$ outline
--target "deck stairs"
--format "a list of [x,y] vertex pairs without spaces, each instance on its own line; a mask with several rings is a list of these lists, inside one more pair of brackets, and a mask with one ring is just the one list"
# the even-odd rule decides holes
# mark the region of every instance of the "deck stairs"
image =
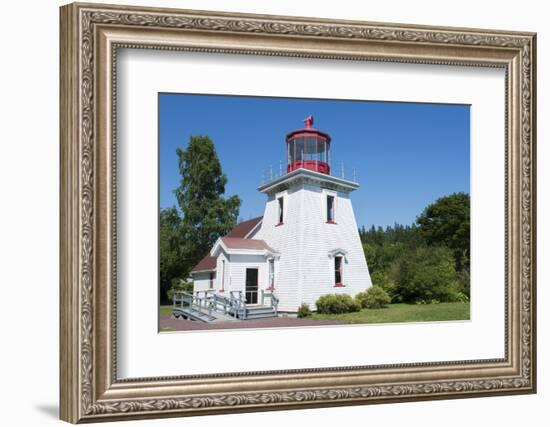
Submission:
[[172,315],[177,318],[182,318],[190,320],[201,321],[210,323],[216,320],[216,315],[210,315],[206,312],[200,311],[193,308],[187,307],[177,307],[179,308],[173,308]]
[[277,317],[274,307],[265,305],[248,305],[246,309],[247,310],[246,317],[247,320],[252,319],[259,319]]
[[[241,291],[231,291],[228,296],[224,296],[209,292],[196,292],[193,294],[185,292],[176,292],[173,296],[173,306],[172,313],[174,317],[210,323],[218,321],[236,320],[246,320],[270,318],[277,317],[277,312],[278,300],[273,293],[266,294],[262,291],[260,304],[246,304]],[[265,304],[268,300],[269,304]]]

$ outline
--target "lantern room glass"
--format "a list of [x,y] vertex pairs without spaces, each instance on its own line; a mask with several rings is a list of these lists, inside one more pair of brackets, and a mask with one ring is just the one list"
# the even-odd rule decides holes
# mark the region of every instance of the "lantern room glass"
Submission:
[[328,173],[329,155],[329,150],[330,144],[326,139],[314,135],[310,136],[301,136],[288,141],[288,159],[289,171],[300,168],[305,168],[319,171],[324,173]]
[[318,161],[328,163],[328,145],[326,140],[315,137],[307,137],[299,137],[289,141],[289,163],[303,160]]

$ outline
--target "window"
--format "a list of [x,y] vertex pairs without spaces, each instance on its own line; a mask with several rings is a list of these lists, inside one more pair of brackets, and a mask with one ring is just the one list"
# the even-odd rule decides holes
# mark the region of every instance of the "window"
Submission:
[[335,286],[343,286],[342,284],[343,270],[343,257],[341,256],[335,256],[334,261],[335,259]]
[[327,222],[332,223],[334,223],[334,203],[335,199],[334,196],[327,196]]
[[283,197],[279,197],[278,200],[278,225],[281,224],[283,224],[284,212],[284,199]]
[[222,260],[222,270],[221,287],[220,292],[224,292],[224,287],[225,269],[225,260]]
[[270,259],[269,262],[269,286],[271,290],[273,290],[275,286],[274,279],[275,275],[274,274],[274,259]]
[[209,289],[213,289],[214,285],[215,272],[210,272],[209,279]]

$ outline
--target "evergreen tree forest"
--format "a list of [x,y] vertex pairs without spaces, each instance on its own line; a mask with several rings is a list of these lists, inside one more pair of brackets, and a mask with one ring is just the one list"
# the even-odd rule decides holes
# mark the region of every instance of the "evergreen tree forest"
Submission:
[[416,218],[416,222],[410,225],[396,224],[385,228],[372,226],[368,229],[362,227],[359,232],[373,284],[382,287],[389,295],[393,303],[401,302],[412,303],[465,302],[469,300],[470,292],[470,199],[467,193],[455,193],[438,199],[423,210]]

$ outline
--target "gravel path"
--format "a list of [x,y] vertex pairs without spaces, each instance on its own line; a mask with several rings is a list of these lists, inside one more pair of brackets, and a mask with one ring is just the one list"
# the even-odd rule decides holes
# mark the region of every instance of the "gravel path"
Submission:
[[177,319],[169,315],[162,315],[160,319],[160,327],[178,331],[206,330],[227,329],[262,328],[308,326],[335,325],[344,324],[347,322],[336,320],[315,320],[304,318],[283,317],[262,319],[241,321],[233,321],[210,323],[206,323],[198,321],[193,321],[181,319]]

